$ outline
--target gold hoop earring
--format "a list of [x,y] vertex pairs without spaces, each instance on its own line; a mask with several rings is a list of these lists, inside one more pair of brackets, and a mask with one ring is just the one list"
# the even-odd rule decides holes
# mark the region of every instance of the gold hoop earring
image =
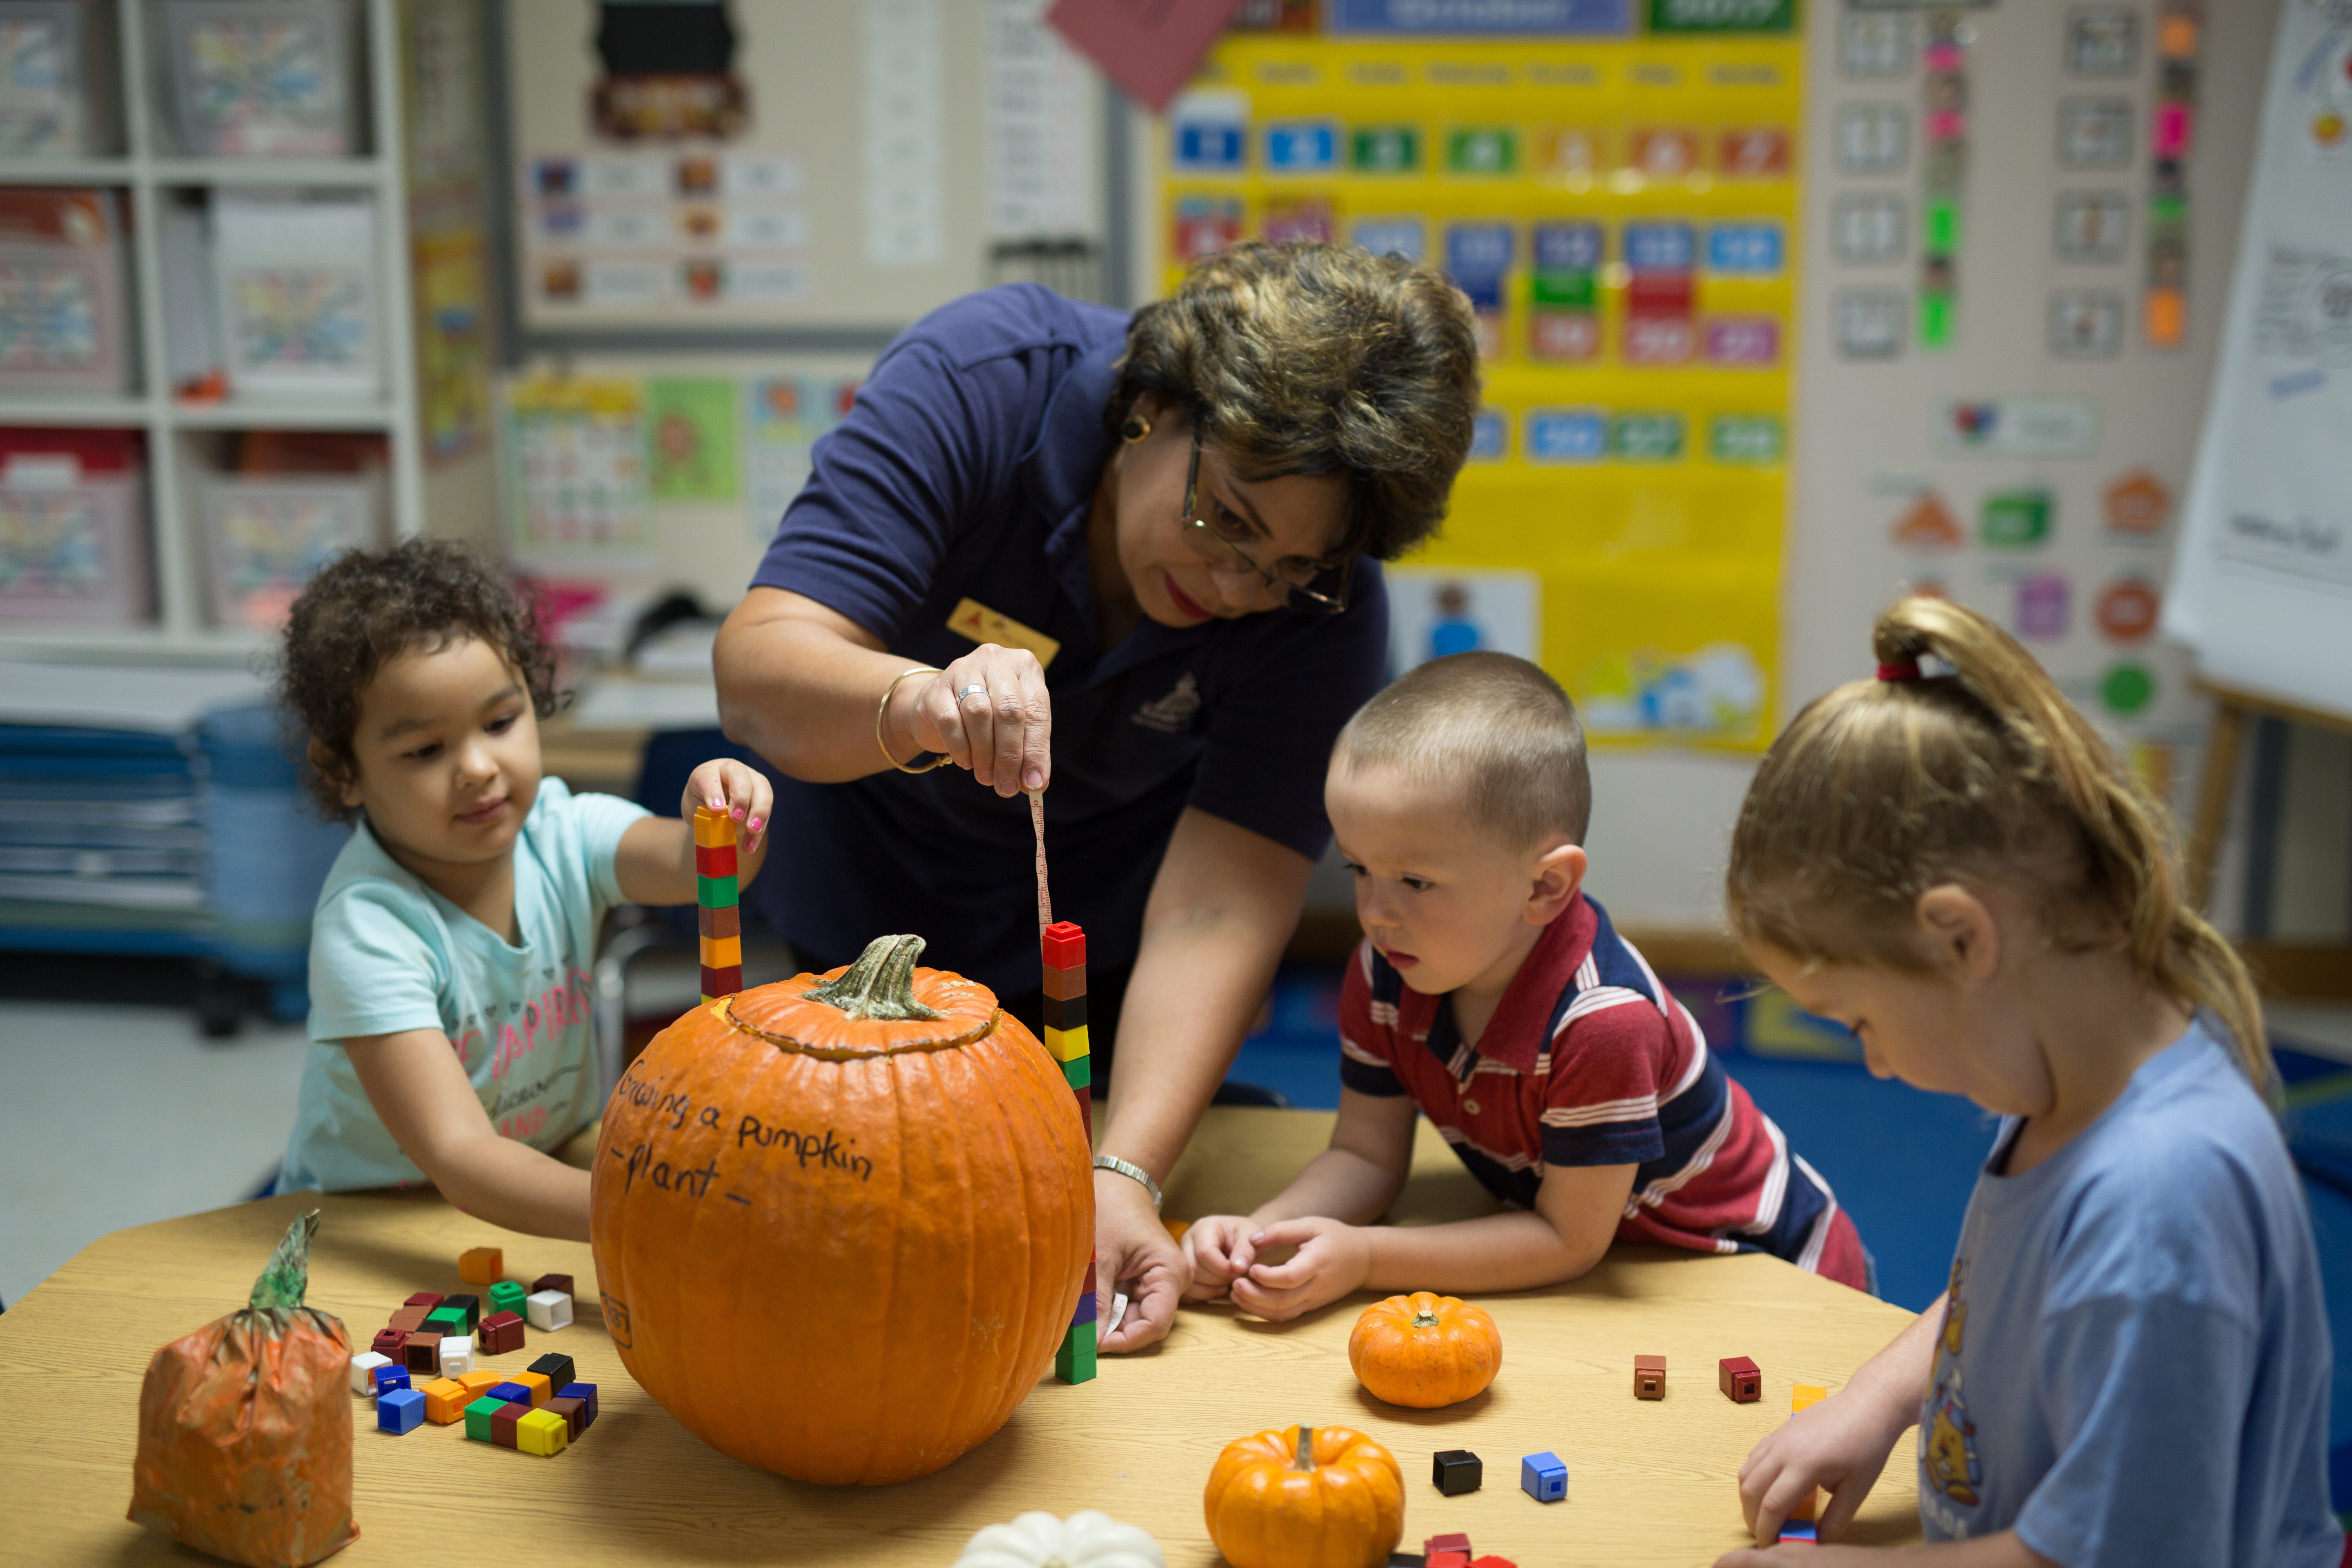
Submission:
[[1139,442],[1150,435],[1152,427],[1150,422],[1139,416],[1131,415],[1121,425],[1119,433],[1126,443],[1132,444]]

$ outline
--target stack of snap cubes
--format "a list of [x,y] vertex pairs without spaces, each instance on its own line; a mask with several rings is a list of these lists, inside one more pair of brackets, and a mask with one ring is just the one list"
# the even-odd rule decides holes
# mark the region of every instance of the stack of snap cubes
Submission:
[[701,1000],[704,1005],[742,990],[742,977],[737,827],[730,812],[698,806],[692,822],[698,884],[698,915]]
[[[1083,930],[1074,922],[1059,921],[1046,927],[1040,937],[1044,976],[1044,1042],[1075,1093],[1088,1143],[1091,1147],[1090,1047],[1087,1026],[1086,947]],[[1090,1251],[1085,1287],[1055,1361],[1055,1377],[1066,1384],[1090,1381],[1097,1373],[1097,1303],[1095,1287],[1096,1255]]]
[[490,1314],[483,1317],[481,1296],[423,1291],[411,1295],[367,1351],[351,1358],[353,1393],[374,1396],[378,1429],[402,1436],[424,1425],[464,1425],[468,1437],[545,1457],[560,1452],[594,1423],[597,1386],[578,1380],[571,1355],[545,1353],[520,1372],[476,1370],[476,1359],[523,1350],[525,1313],[531,1328],[549,1332],[572,1325],[573,1280],[567,1275],[542,1275],[529,1287],[502,1277],[504,1262],[500,1248],[476,1248],[458,1260],[461,1280],[485,1286]]

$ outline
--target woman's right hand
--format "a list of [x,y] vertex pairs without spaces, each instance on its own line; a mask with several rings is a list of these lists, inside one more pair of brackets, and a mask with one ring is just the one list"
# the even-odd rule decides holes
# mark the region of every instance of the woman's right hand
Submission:
[[1030,651],[984,643],[926,681],[908,679],[893,698],[892,754],[942,752],[1003,797],[1047,787],[1050,782],[1052,709],[1043,667]]

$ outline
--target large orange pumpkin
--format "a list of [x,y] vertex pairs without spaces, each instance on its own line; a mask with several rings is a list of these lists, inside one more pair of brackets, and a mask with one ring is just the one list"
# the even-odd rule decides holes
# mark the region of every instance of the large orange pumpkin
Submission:
[[685,1426],[727,1455],[789,1477],[828,1483],[890,1484],[935,1471],[992,1436],[1046,1371],[1082,1289],[1093,1230],[1089,1151],[1076,1105],[1055,1062],[985,987],[952,973],[914,968],[921,938],[879,938],[854,964],[703,1004],[656,1037],[620,1080],[604,1116],[593,1176],[592,1237],[606,1323],[627,1371]]
[[1418,1292],[1387,1299],[1365,1310],[1351,1332],[1349,1352],[1352,1369],[1368,1391],[1390,1404],[1433,1409],[1467,1400],[1489,1386],[1500,1366],[1501,1352],[1498,1330],[1485,1310],[1454,1298]]
[[1232,1568],[1374,1568],[1385,1563],[1402,1537],[1403,1505],[1402,1470],[1384,1447],[1349,1427],[1293,1427],[1261,1432],[1228,1444],[1213,1468],[1203,1496],[1206,1521],[1213,1541]]

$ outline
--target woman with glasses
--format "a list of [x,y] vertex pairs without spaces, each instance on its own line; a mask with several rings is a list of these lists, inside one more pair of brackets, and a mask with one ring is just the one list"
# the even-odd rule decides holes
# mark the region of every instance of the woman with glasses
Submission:
[[1468,301],[1437,274],[1349,247],[1248,244],[1200,263],[1173,295],[1130,315],[1013,284],[946,305],[896,340],[831,435],[716,647],[722,721],[777,770],[777,838],[753,897],[811,968],[847,962],[875,935],[908,931],[929,940],[926,962],[982,979],[1034,1027],[1041,1013],[1028,791],[1044,793],[1055,911],[1087,930],[1101,1282],[1129,1293],[1131,1308],[1102,1348],[1131,1350],[1166,1334],[1185,1278],[1181,1257],[1155,1218],[1158,1192],[1256,1015],[1328,836],[1320,791],[1334,735],[1384,679],[1388,616],[1380,568],[1433,532],[1470,444],[1479,388]]

